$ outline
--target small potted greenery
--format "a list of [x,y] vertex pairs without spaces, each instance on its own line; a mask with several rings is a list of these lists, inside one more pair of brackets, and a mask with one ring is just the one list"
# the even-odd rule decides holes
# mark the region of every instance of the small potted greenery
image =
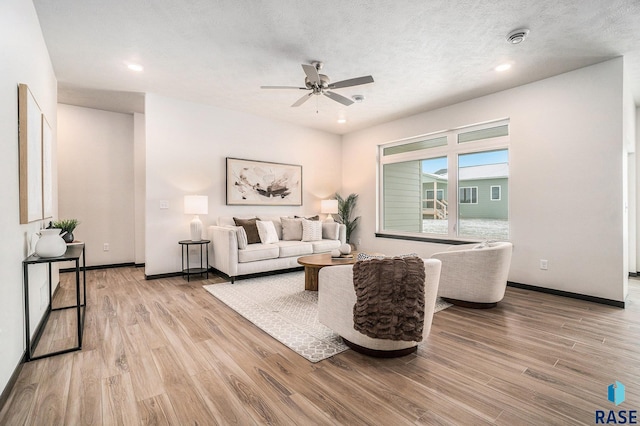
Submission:
[[54,228],[60,228],[62,232],[67,232],[62,237],[66,243],[70,243],[74,241],[74,237],[73,232],[77,226],[80,222],[76,219],[62,219],[64,220],[54,221],[51,226]]
[[346,226],[346,242],[350,244],[355,250],[355,245],[350,240],[352,234],[357,227],[360,219],[360,215],[354,218],[352,217],[354,213],[358,196],[358,194],[353,193],[344,198],[337,193],[336,192],[335,197],[338,201],[338,221]]

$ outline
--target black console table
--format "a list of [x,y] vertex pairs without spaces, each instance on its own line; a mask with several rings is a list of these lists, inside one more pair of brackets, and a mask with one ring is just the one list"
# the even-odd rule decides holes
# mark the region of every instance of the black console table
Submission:
[[[182,274],[187,276],[187,281],[190,281],[190,276],[196,274],[201,275],[205,273],[208,280],[208,244],[212,241],[208,240],[191,241],[193,240],[183,240],[178,242],[182,248]],[[200,263],[198,268],[190,268],[189,251],[189,246],[195,245],[200,247]],[[205,247],[206,253],[204,264],[203,267],[203,246]],[[185,253],[186,255],[186,269],[185,266]]]
[[[26,258],[23,262],[24,298],[25,308],[26,362],[74,351],[81,350],[84,325],[84,319],[86,307],[86,268],[85,261],[84,244],[72,244],[67,246],[67,250],[62,256],[49,258],[44,258],[34,254]],[[50,315],[52,311],[64,310],[66,309],[76,309],[77,333],[77,346],[40,355],[36,356],[33,355]],[[34,338],[31,340],[30,333],[29,296],[29,265],[36,264],[47,264],[48,270],[49,302],[44,316],[34,334]],[[71,261],[75,262],[75,274],[76,304],[68,306],[52,308],[52,263]],[[82,301],[81,296],[81,274],[82,276]],[[80,259],[82,259],[82,266],[80,266]]]

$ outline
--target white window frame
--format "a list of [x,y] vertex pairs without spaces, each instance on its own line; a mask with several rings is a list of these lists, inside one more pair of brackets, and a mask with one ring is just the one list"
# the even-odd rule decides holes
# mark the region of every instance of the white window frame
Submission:
[[[378,145],[378,184],[376,233],[392,236],[448,240],[474,241],[478,238],[457,236],[459,191],[458,184],[458,156],[468,154],[506,149],[510,149],[510,135],[491,138],[461,143],[457,142],[457,134],[496,126],[509,125],[510,120],[507,118],[493,121],[489,121],[475,125],[458,127],[450,130],[440,131],[425,134]],[[389,164],[414,160],[421,161],[441,157],[446,157],[448,166],[448,185],[447,189],[448,209],[448,234],[433,234],[397,231],[384,229],[384,206],[383,193],[384,183],[383,168],[385,164]],[[447,135],[447,144],[425,149],[383,156],[384,148],[437,138]]]
[[475,192],[475,202],[471,201],[472,202],[462,202],[460,198],[458,199],[459,204],[478,204],[478,187],[476,186],[468,186],[464,187],[459,187],[459,194],[461,190],[465,190],[469,189],[471,193],[470,196],[471,200],[473,200],[474,198],[473,193]]
[[[502,185],[491,185],[490,188],[490,201],[501,201],[501,196],[502,190],[501,192]],[[493,190],[494,188],[498,188],[498,198],[493,198]]]

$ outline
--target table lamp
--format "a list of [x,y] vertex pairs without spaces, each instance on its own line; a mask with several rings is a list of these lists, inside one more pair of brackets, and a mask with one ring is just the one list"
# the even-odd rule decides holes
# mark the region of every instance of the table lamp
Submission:
[[333,218],[332,214],[338,214],[338,200],[332,199],[328,200],[321,200],[321,213],[328,214],[324,221],[327,222],[334,222],[334,218]]
[[198,215],[203,214],[208,214],[208,197],[199,195],[188,195],[184,197],[184,214],[191,214],[195,215],[190,224],[191,241],[200,241],[202,238],[202,223]]

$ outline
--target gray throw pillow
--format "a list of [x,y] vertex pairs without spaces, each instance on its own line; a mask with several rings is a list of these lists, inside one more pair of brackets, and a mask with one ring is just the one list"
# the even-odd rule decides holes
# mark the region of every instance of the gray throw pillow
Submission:
[[328,223],[323,221],[322,226],[322,238],[325,239],[338,240],[339,238],[339,224],[335,222]]
[[303,228],[302,227],[302,219],[298,219],[283,217],[281,217],[283,241],[301,241]]

